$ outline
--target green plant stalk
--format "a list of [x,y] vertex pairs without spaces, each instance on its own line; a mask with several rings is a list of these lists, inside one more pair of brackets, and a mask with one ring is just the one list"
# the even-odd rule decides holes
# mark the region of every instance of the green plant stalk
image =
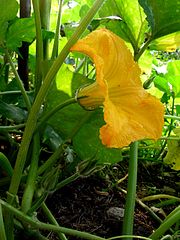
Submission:
[[35,19],[36,33],[36,66],[35,79],[34,86],[35,90],[35,94],[36,96],[41,86],[42,82],[42,74],[43,56],[43,42],[42,35],[41,24],[41,20],[39,6],[39,0],[32,0],[34,12]]
[[[135,143],[131,143],[130,148],[130,155],[128,173],[128,183],[127,190],[128,188],[126,202],[125,207],[125,211],[123,225],[123,234],[126,235],[132,235],[133,233],[134,212],[136,195],[136,191],[137,175],[138,157],[138,142],[133,142]],[[130,240],[133,238],[127,238]]]
[[[163,144],[161,148],[161,149],[158,154],[157,159],[160,159],[162,156],[164,152],[164,150],[167,144],[167,139],[166,139]],[[174,119],[172,118],[170,118],[170,123],[168,127],[168,130],[167,137],[171,136],[170,135],[172,130],[172,126],[174,122]],[[174,91],[172,94],[172,112],[171,114],[173,117],[174,113],[175,98],[175,96]]]
[[177,201],[180,201],[180,198],[170,195],[164,194],[158,194],[156,195],[148,196],[141,199],[141,201],[151,201],[158,200],[163,198],[168,199],[173,199]]
[[[40,0],[39,3],[40,16],[41,20],[41,25],[42,29],[47,30],[49,30],[50,20],[51,3],[51,0]],[[43,39],[43,57],[44,61],[45,59],[47,60],[49,56],[49,39]]]
[[30,165],[30,169],[29,171],[26,185],[22,199],[22,201],[21,208],[24,213],[27,213],[28,211],[31,207],[33,197],[35,189],[37,173],[39,156],[40,150],[40,138],[38,133],[36,133],[33,138],[33,143],[32,160]]
[[[36,127],[38,115],[40,108],[42,104],[50,86],[54,78],[69,52],[69,51],[73,44],[77,41],[88,25],[105,0],[96,0],[91,8],[86,15],[82,20],[80,24],[59,55],[52,65],[46,76],[44,80],[44,82],[39,91],[33,104],[27,120],[26,126],[21,144],[14,169],[14,174],[13,174],[11,183],[9,189],[9,193],[12,195],[16,195],[18,190],[23,170],[27,155],[28,150],[32,137],[33,134]],[[10,204],[11,199],[9,196],[7,200]],[[36,2],[35,0],[33,1]]]
[[25,103],[28,110],[29,112],[31,108],[31,104],[28,96],[26,92],[23,84],[15,67],[13,63],[9,53],[7,49],[5,48],[4,50],[9,63],[10,63],[10,65],[14,74],[18,85],[20,89]]
[[39,123],[38,121],[37,129],[42,126],[44,122],[45,122],[56,113],[63,108],[70,105],[70,104],[77,103],[77,100],[75,98],[71,98],[69,99],[64,102],[59,104],[51,110],[50,110],[40,118]]
[[180,116],[166,115],[164,115],[164,118],[174,119],[175,120],[179,120],[180,122]]
[[55,59],[58,55],[59,39],[60,34],[61,20],[62,12],[63,0],[59,0],[59,6],[58,17],[57,22],[55,35],[53,47],[51,59]]
[[134,235],[120,235],[122,236],[117,236],[106,239],[109,240],[113,240],[125,238],[126,240],[126,238],[130,238],[135,239],[133,238],[137,239],[135,238],[139,239],[148,240],[153,240],[151,239],[146,237]]
[[51,224],[47,224],[32,218],[29,216],[23,213],[17,209],[6,202],[0,199],[0,204],[2,204],[3,208],[4,208],[10,212],[11,212],[11,214],[15,215],[17,219],[18,219],[26,224],[28,223],[31,227],[44,230],[56,232],[60,232],[65,234],[81,238],[89,240],[105,240],[104,238],[100,237],[94,235],[89,233],[71,229],[63,227],[56,226]]
[[44,164],[39,167],[38,171],[38,175],[40,175],[46,170],[52,166],[53,166],[53,165],[58,158],[60,158],[61,154],[64,152],[64,148],[65,142],[63,142],[57,149]]
[[78,179],[80,176],[79,172],[78,172],[76,173],[75,173],[71,176],[63,180],[56,185],[56,187],[55,191],[56,191],[67,185],[72,182]]
[[7,240],[5,230],[3,218],[2,207],[0,203],[0,239],[3,240]]
[[[43,211],[48,219],[50,223],[55,224],[53,225],[59,226],[58,222],[56,220],[49,209],[48,209],[47,205],[43,202],[41,206]],[[57,234],[59,237],[59,239],[63,240],[67,240],[66,236],[62,233],[61,232],[57,232]]]
[[25,127],[25,124],[17,124],[19,125],[5,126],[0,126],[0,132],[3,131],[1,132],[6,131],[11,131],[12,130],[21,128]]
[[158,229],[154,230],[156,231],[154,232],[150,235],[150,237],[152,240],[156,240],[160,238],[168,229],[169,231],[169,228],[177,222],[179,221],[180,217],[180,206],[179,206],[171,212],[163,222]]

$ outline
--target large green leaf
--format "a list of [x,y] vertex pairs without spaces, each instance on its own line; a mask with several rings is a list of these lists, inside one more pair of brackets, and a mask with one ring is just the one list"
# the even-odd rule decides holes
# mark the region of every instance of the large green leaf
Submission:
[[[53,108],[62,102],[63,102],[72,97],[74,97],[75,93],[79,86],[83,85],[87,83],[87,79],[81,75],[79,74],[73,74],[73,72],[69,70],[68,66],[64,64],[61,68],[57,75],[56,79],[51,88],[46,99],[46,111]],[[84,115],[85,111],[77,104],[73,104],[56,113],[53,117],[49,119],[49,123],[53,126],[55,130],[65,138],[70,136],[74,128],[79,121]]]
[[177,32],[173,33],[172,33],[156,39],[151,42],[149,46],[151,50],[155,50],[166,51],[170,52],[174,51],[178,48],[180,47],[180,31]]
[[14,50],[15,50],[22,45],[22,41],[31,42],[32,42],[36,35],[35,27],[34,23],[34,19],[30,18],[23,18],[21,19],[17,19],[9,28],[7,33],[6,44],[9,49]]
[[75,137],[73,143],[75,149],[79,156],[83,159],[88,158],[86,157],[91,157],[95,156],[98,161],[98,163],[104,163],[111,164],[116,163],[122,160],[121,150],[119,149],[112,149],[108,148],[103,145],[102,145],[101,141],[99,137],[99,130],[104,124],[103,115],[103,111],[101,110],[100,110],[93,112],[88,122],[86,122]]
[[[135,49],[137,49],[144,41],[145,37],[145,33],[147,30],[147,24],[146,17],[143,10],[140,5],[139,6],[138,0],[107,0],[100,11],[99,10],[99,15],[102,17],[111,16],[113,15],[118,16],[122,18],[122,21],[119,21],[119,26],[117,26],[117,31],[122,34],[122,38],[126,39],[125,40],[129,39],[129,40]],[[110,30],[112,26],[108,26]]]
[[16,0],[0,0],[0,42],[2,42],[4,40],[6,31],[8,26],[8,21],[9,21],[15,18],[18,10],[18,4]]
[[152,30],[152,39],[158,38],[165,35],[175,32],[180,30],[180,1],[178,0],[139,0],[139,2],[144,9],[145,12],[147,16],[147,18]]

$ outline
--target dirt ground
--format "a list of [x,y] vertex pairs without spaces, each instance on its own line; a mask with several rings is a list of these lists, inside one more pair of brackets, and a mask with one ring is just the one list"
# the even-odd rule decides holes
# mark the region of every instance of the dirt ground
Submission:
[[[112,207],[116,212],[117,208],[123,211],[125,203],[125,195],[120,189],[126,189],[127,179],[123,180],[123,179],[127,172],[127,164],[120,163],[114,166],[103,169],[102,171],[87,178],[83,178],[79,179],[58,191],[47,199],[47,204],[58,221],[59,225],[83,231],[89,232],[93,234],[107,238],[110,237],[122,235],[122,218],[110,214]],[[161,164],[149,164],[139,163],[138,178],[137,195],[140,199],[146,196],[157,194],[168,194],[176,196],[180,196],[179,173],[173,171],[169,168],[165,167]],[[137,203],[135,213],[134,234],[140,236],[148,236],[159,226],[159,222],[151,216],[152,215]],[[156,204],[162,203],[162,199],[157,201],[145,202],[150,207],[152,207],[158,216],[162,219],[177,205],[177,203],[171,204],[164,202],[164,207],[156,207]],[[53,240],[57,239],[55,233],[50,233],[49,237]],[[117,182],[121,179],[122,180],[118,185]],[[72,237],[71,239],[75,240],[76,238]]]

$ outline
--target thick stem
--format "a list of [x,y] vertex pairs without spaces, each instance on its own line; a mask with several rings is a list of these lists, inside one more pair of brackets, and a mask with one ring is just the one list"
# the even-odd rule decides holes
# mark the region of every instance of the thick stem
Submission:
[[[26,159],[29,146],[37,123],[38,114],[45,97],[52,82],[59,69],[60,68],[69,52],[69,51],[73,44],[77,41],[88,25],[105,0],[96,0],[93,6],[82,20],[80,24],[61,52],[56,60],[55,60],[47,74],[44,80],[44,82],[39,91],[36,98],[29,115],[21,144],[18,154],[11,183],[10,185],[9,192],[12,195],[16,195],[18,190],[24,166]],[[11,202],[11,198],[9,197],[7,202]],[[34,3],[37,0],[33,0]]]
[[[42,29],[47,30],[49,30],[50,20],[51,3],[51,0],[40,0],[39,3],[41,22]],[[49,53],[49,39],[43,39],[43,54],[44,60],[47,59],[48,59]]]
[[[138,157],[138,142],[135,142],[130,145],[130,155],[128,173],[128,183],[127,190],[128,188],[127,195],[125,208],[125,212],[123,224],[123,234],[126,235],[132,235],[133,233],[134,212],[136,195],[136,191],[137,175]],[[127,238],[130,240],[133,238]]]
[[40,150],[40,138],[38,133],[37,132],[34,136],[33,141],[33,150],[31,159],[32,159],[30,166],[30,170],[29,171],[26,185],[22,199],[22,211],[25,213],[27,213],[31,206],[34,193],[35,189],[36,180],[37,176],[38,163]]
[[7,240],[5,230],[3,218],[2,209],[1,203],[0,205],[0,239],[3,240]]
[[36,96],[41,86],[42,82],[42,73],[43,55],[43,42],[42,37],[41,22],[40,13],[39,4],[39,0],[32,0],[34,12],[35,19],[36,31],[36,66],[35,81],[34,86],[35,90],[35,94]]
[[59,0],[59,6],[58,17],[57,22],[55,35],[53,49],[51,59],[55,59],[58,55],[59,39],[61,24],[61,20],[62,10],[63,0]]

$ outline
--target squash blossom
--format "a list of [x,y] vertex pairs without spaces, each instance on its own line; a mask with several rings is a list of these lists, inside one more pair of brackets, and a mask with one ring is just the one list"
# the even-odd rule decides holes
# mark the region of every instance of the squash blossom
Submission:
[[161,102],[156,98],[145,91],[142,86],[140,78],[140,69],[138,65],[134,60],[132,55],[122,39],[106,29],[100,29],[92,32],[84,38],[79,40],[71,49],[71,51],[77,51],[85,54],[89,56],[95,64],[96,72],[96,81],[90,85],[80,88],[77,93],[77,97],[80,104],[82,106],[86,109],[93,109],[99,106],[104,106],[104,120],[106,124],[100,128],[100,136],[102,143],[108,147],[119,148],[127,146],[132,142],[142,139],[153,139],[157,140],[161,135],[163,124],[164,108]]

